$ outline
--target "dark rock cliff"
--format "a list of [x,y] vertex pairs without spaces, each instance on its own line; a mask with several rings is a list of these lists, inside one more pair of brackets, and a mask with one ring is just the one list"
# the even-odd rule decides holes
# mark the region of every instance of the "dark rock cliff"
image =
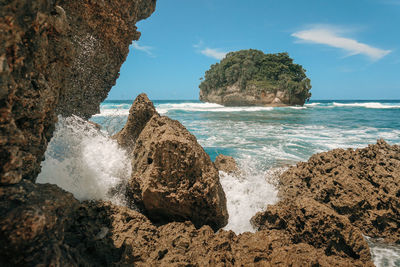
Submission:
[[0,184],[18,183],[22,178],[34,181],[40,170],[40,163],[54,129],[58,114],[66,115],[75,114],[86,118],[98,112],[100,103],[104,100],[117,79],[120,67],[126,58],[132,40],[138,40],[140,33],[136,30],[135,23],[150,16],[155,8],[155,0],[124,0],[120,1],[106,0],[63,1],[59,0],[8,0],[0,2],[0,172]]

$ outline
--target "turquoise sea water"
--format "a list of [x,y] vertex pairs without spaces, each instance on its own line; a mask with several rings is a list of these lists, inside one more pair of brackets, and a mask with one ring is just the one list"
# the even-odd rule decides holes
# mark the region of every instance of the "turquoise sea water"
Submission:
[[[153,101],[158,112],[180,122],[197,137],[198,141],[213,160],[220,153],[235,157],[243,173],[240,178],[220,172],[221,183],[227,197],[229,221],[225,229],[240,233],[247,231],[254,231],[249,221],[254,214],[277,202],[276,179],[285,169],[299,161],[306,161],[312,154],[337,148],[364,147],[383,137],[389,144],[400,144],[400,101],[311,101],[302,107],[224,107],[220,105],[191,100],[192,101]],[[124,205],[124,193],[110,195],[111,189],[129,179],[131,171],[130,160],[127,154],[109,137],[122,128],[126,121],[132,101],[105,101],[101,106],[101,112],[90,119],[103,127],[100,133],[94,127],[78,117],[60,118],[54,136],[47,149],[38,182],[54,183],[71,192],[80,200],[91,199],[106,199]],[[379,266],[400,266],[400,247],[383,244],[376,240],[368,239],[375,264]]]
[[[260,168],[267,169],[274,166],[306,160],[314,153],[341,147],[363,147],[370,143],[375,143],[378,138],[383,138],[391,144],[400,144],[400,101],[311,101],[303,107],[225,107],[216,104],[204,103],[197,101],[153,101],[159,113],[180,121],[189,131],[193,133],[209,155],[213,158],[220,152],[240,159],[250,157],[257,162]],[[105,101],[101,106],[101,114],[95,116],[91,119],[102,124],[112,133],[120,129],[124,124],[132,101]]]

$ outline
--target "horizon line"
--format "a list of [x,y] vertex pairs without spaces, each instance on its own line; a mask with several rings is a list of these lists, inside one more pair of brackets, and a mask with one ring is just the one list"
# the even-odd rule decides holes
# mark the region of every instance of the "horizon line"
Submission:
[[[400,99],[311,99],[310,101],[400,101]],[[150,100],[155,101],[198,101],[203,102],[197,99],[153,99],[149,98]],[[134,98],[132,99],[107,99],[103,101],[132,101],[136,99]],[[309,101],[306,101],[306,103],[309,102]]]

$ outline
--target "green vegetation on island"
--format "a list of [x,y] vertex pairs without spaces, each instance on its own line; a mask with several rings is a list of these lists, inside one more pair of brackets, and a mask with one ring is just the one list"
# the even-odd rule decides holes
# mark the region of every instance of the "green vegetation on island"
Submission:
[[310,89],[311,89],[310,79],[306,77],[305,70],[301,65],[293,63],[293,59],[289,57],[288,53],[266,54],[258,50],[251,49],[247,50],[243,50],[228,53],[224,59],[219,63],[213,64],[210,69],[206,71],[204,79],[199,86],[201,91],[200,96],[206,99],[208,94],[214,93],[218,91],[218,94],[224,94],[228,86],[235,85],[239,87],[241,92],[245,93],[251,88],[252,94],[270,93],[280,91],[288,95],[287,99],[284,104],[298,104],[300,98],[303,103],[311,97]]

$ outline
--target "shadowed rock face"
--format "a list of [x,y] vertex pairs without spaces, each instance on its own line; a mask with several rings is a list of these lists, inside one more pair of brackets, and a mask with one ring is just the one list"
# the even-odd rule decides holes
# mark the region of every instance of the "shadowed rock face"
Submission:
[[80,204],[72,195],[59,188],[55,185],[34,184],[26,180],[22,180],[18,185],[0,186],[0,244],[2,248],[0,252],[0,262],[6,266],[32,266],[36,264],[44,263],[55,266],[59,264],[64,265],[73,265],[75,261],[71,258],[71,254],[75,253],[74,249],[67,246],[63,241],[65,234],[65,229],[75,221],[74,213]]
[[136,31],[135,23],[149,16],[155,9],[155,0],[89,1],[31,0],[8,0],[0,3],[0,166],[0,184],[16,184],[23,178],[34,181],[40,170],[40,163],[53,132],[57,114],[67,115],[74,114],[87,118],[99,111],[99,105],[106,97],[118,76],[118,72],[128,53],[130,42],[139,38],[140,33]]
[[318,202],[325,205],[340,214],[346,216],[352,224],[356,226],[367,236],[384,238],[388,242],[400,243],[400,204],[399,200],[400,194],[400,147],[396,145],[392,146],[380,139],[376,144],[360,149],[337,149],[327,152],[313,155],[308,162],[303,162],[285,172],[280,178],[281,188],[280,192],[282,197],[295,199],[303,197],[313,198]]
[[191,222],[174,222],[158,227],[143,215],[126,207],[117,206],[107,202],[97,201],[80,203],[69,194],[54,185],[36,184],[23,180],[20,184],[0,187],[0,246],[0,263],[5,266],[33,266],[42,264],[46,266],[186,266],[351,266],[374,266],[370,261],[343,256],[327,255],[324,250],[305,243],[293,244],[290,235],[280,230],[264,230],[254,233],[247,233],[237,236],[233,232],[221,230],[216,234],[208,225],[197,229]]

